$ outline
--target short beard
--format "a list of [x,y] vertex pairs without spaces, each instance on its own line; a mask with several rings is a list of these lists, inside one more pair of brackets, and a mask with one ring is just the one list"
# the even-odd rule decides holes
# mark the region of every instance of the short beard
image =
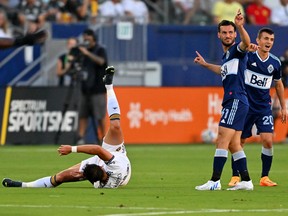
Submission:
[[235,40],[234,40],[230,43],[226,43],[222,41],[222,45],[226,47],[230,47],[234,44]]

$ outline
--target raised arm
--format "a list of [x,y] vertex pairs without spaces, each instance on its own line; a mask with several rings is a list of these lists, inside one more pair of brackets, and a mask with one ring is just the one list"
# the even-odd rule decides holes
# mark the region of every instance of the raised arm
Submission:
[[197,56],[195,57],[194,62],[201,65],[202,66],[215,73],[220,75],[221,71],[221,66],[219,65],[209,63],[208,64],[202,56],[197,50],[196,52]]
[[76,153],[84,153],[92,155],[97,155],[101,159],[104,161],[109,161],[113,156],[111,153],[100,146],[96,145],[85,145],[77,146],[65,145],[61,145],[58,149],[59,156],[60,155],[67,155],[73,152]]
[[239,46],[242,51],[246,51],[246,50],[250,43],[250,37],[248,33],[247,32],[244,27],[245,21],[244,17],[241,13],[241,10],[239,9],[236,16],[234,21],[236,26],[241,39]]

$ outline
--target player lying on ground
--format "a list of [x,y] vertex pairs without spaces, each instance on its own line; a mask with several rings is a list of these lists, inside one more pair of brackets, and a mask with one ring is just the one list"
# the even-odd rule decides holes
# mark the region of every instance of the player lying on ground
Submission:
[[126,153],[126,151],[123,140],[123,136],[120,123],[120,108],[114,91],[112,82],[114,73],[114,67],[106,67],[106,74],[103,79],[107,90],[107,107],[110,120],[109,128],[103,140],[102,147],[97,145],[84,145],[78,146],[62,145],[58,148],[58,152],[61,156],[70,154],[71,153],[87,153],[85,154],[95,155],[71,167],[52,176],[41,178],[31,182],[21,182],[12,180],[8,178],[3,179],[2,184],[6,187],[28,187],[32,188],[51,187],[55,187],[63,183],[80,181],[85,180],[89,180],[95,188],[116,188],[120,186],[126,185],[129,181],[131,174],[131,165]]

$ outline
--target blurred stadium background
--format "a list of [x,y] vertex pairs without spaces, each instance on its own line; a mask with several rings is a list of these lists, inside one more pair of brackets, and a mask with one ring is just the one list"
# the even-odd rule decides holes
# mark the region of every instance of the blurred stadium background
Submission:
[[[207,130],[215,134],[220,116],[222,93],[220,77],[193,63],[196,49],[209,61],[219,64],[222,54],[222,48],[216,36],[217,30],[216,25],[204,24],[181,25],[169,22],[171,17],[168,1],[163,1],[163,8],[153,8],[161,19],[161,23],[137,24],[125,21],[109,24],[86,22],[63,24],[50,22],[45,24],[50,34],[48,39],[43,45],[31,47],[21,47],[16,49],[0,50],[0,97],[1,145],[10,144],[50,144],[54,143],[57,132],[61,131],[59,142],[72,143],[78,126],[78,113],[74,106],[77,102],[76,95],[70,102],[67,114],[62,117],[62,112],[69,88],[57,86],[56,63],[59,56],[66,51],[66,40],[70,37],[79,37],[85,28],[92,28],[98,36],[100,44],[104,45],[107,49],[109,64],[115,66],[117,70],[115,81],[116,90],[121,105],[126,144],[175,144],[187,144],[204,142],[202,135]],[[281,56],[287,48],[287,27],[272,26],[276,36],[276,40],[272,52],[277,56]],[[276,122],[275,142],[282,142],[286,141],[287,126],[283,126]],[[247,29],[254,43],[258,31],[261,26],[247,25]],[[90,126],[86,138],[87,142],[95,142],[95,136]],[[258,141],[257,135],[250,140]]]

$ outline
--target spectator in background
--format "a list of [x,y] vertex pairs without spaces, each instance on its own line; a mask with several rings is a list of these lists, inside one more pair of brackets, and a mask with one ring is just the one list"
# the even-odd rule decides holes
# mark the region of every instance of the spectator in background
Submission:
[[283,73],[282,76],[282,82],[283,80],[284,87],[288,87],[288,48],[287,48],[282,56],[280,56],[281,65],[282,73]]
[[47,36],[47,32],[45,30],[41,30],[36,32],[26,34],[26,35],[20,37],[6,38],[0,38],[0,49],[4,49],[12,47],[18,47],[28,45],[30,46],[36,44],[40,44],[44,42],[46,40]]
[[53,12],[55,13],[56,11],[56,21],[60,23],[68,23],[84,21],[87,19],[87,11],[89,3],[89,0],[78,1],[72,0],[61,0],[57,1],[51,1],[47,4],[51,6],[50,10],[53,8],[57,10]]
[[61,2],[57,0],[51,0],[48,2],[47,3],[45,7],[46,13],[45,17],[46,15],[46,21],[51,22],[56,22],[59,16],[60,16],[60,12],[59,10],[61,6]]
[[[0,9],[4,11],[8,20],[11,32],[12,35],[18,37],[16,36],[21,36],[23,35],[23,31],[21,27],[20,29],[20,23],[18,17],[18,12],[15,6],[10,4],[13,1],[4,0],[0,0]],[[17,4],[18,6],[18,2],[17,0]],[[15,2],[14,3],[15,5]]]
[[19,3],[18,7],[19,13],[18,17],[21,25],[25,29],[26,26],[28,31],[29,32],[33,32],[43,27],[45,23],[45,15],[44,6],[41,0],[24,0]]
[[73,74],[69,74],[69,72],[71,65],[71,61],[73,57],[70,55],[71,49],[77,45],[77,39],[75,38],[69,38],[66,44],[67,52],[59,56],[57,63],[57,67],[56,72],[59,79],[58,85],[61,86],[68,86],[73,83],[71,83],[71,75]]
[[217,1],[214,5],[213,10],[212,8],[213,21],[216,25],[217,24],[223,20],[226,20],[233,21],[235,16],[235,10],[236,12],[239,8],[243,16],[245,16],[245,12],[243,6],[239,3],[234,0],[223,0],[221,1]]
[[200,8],[200,0],[172,0],[175,10],[176,15],[178,19],[181,23],[185,25],[190,24],[194,16]]
[[12,33],[10,28],[8,19],[7,18],[6,14],[4,10],[0,9],[0,38],[10,38],[12,37]]
[[149,20],[149,13],[148,8],[144,2],[140,0],[122,0],[122,3],[124,8],[125,16],[127,16],[128,20],[130,20],[134,23],[139,24],[148,24]]
[[287,26],[288,24],[288,0],[280,0],[281,5],[280,7],[276,7],[272,10],[271,19],[271,23],[274,24],[281,26]]
[[121,4],[121,0],[106,0],[106,1],[99,5],[99,14],[101,17],[100,22],[103,23],[116,23],[122,19],[125,15],[123,4]]
[[152,23],[158,23],[160,22],[160,18],[158,12],[157,14],[157,9],[163,8],[164,7],[163,5],[163,1],[161,0],[150,0],[149,2],[145,1],[144,2],[146,5],[148,9],[149,17],[149,22]]
[[268,25],[270,24],[271,10],[263,4],[263,0],[253,0],[255,1],[247,5],[246,12],[247,20],[249,24],[256,25]]

